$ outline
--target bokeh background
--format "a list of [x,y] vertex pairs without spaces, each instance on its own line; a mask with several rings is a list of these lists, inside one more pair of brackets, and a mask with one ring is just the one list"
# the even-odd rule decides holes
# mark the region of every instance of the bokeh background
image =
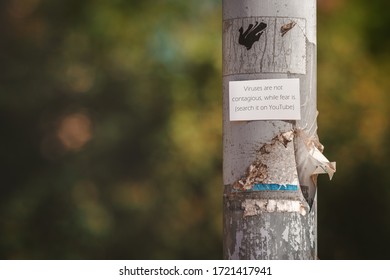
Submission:
[[[0,8],[0,259],[222,259],[222,155],[221,0],[164,0],[158,1],[104,0],[1,0]],[[319,181],[318,243],[320,259],[390,259],[390,182],[389,111],[390,69],[389,2],[378,0],[318,0],[318,80],[319,136],[326,148],[325,155],[338,163],[338,170],[332,182],[324,175]]]

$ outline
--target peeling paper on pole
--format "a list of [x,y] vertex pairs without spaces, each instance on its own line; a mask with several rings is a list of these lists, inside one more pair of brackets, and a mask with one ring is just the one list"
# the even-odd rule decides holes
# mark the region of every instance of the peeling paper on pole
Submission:
[[[303,130],[296,129],[297,139],[297,146],[296,150],[297,154],[296,158],[299,177],[300,177],[300,182],[301,184],[310,186],[312,182],[316,186],[317,186],[316,179],[319,174],[328,174],[330,181],[336,171],[336,162],[331,162],[322,154],[323,147],[316,138],[308,137]],[[308,182],[308,178],[310,178],[311,182]]]
[[304,204],[300,201],[292,200],[286,200],[264,199],[247,199],[242,203],[242,207],[244,210],[244,218],[246,217],[258,215],[265,212],[269,213],[278,212],[291,213],[295,212],[299,213],[303,216],[307,215],[308,210]]
[[315,171],[314,169],[313,175],[323,174],[327,173],[329,176],[330,180],[332,179],[333,175],[336,171],[336,162],[329,162],[329,161],[314,145],[309,152],[309,153],[313,162],[313,165],[316,166]]
[[294,138],[294,133],[293,129],[277,135],[268,143],[263,143],[256,151],[256,158],[247,169],[244,175],[233,183],[233,189],[236,191],[298,191],[299,187],[297,170],[294,153],[294,146],[293,142]]

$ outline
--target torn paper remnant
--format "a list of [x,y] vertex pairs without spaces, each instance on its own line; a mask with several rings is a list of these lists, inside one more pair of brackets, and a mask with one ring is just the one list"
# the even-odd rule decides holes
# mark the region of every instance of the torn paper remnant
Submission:
[[242,203],[242,207],[244,210],[244,217],[253,216],[258,215],[264,212],[270,213],[275,212],[285,212],[289,213],[293,212],[297,212],[304,216],[307,214],[308,210],[301,201],[291,200],[286,200],[264,199],[247,199]]
[[316,174],[322,174],[327,173],[328,175],[331,180],[333,176],[336,171],[336,162],[329,162],[329,160],[314,146],[310,149],[309,153],[313,159],[314,164],[315,162],[316,167],[314,171],[313,170],[313,175]]
[[322,153],[323,149],[323,145],[320,143],[316,134],[310,136],[302,129],[295,128],[296,139],[295,137],[295,156],[300,186],[303,195],[311,208],[315,199],[317,184],[317,180],[318,174],[327,173],[331,180],[336,170],[336,162],[330,162]]
[[267,173],[267,166],[257,159],[256,161],[249,166],[246,177],[244,177],[240,179],[235,183],[233,187],[236,189],[247,190],[251,189],[255,183],[256,184],[263,183],[268,176]]
[[241,177],[232,185],[235,190],[243,191],[276,190],[280,191],[285,190],[293,190],[290,186],[297,188],[298,184],[298,177],[295,160],[293,140],[294,138],[294,130],[290,130],[279,134],[272,139],[270,143],[263,143],[256,151],[257,157],[247,169],[244,176]]
[[280,31],[282,37],[290,30],[296,25],[296,22],[292,21],[292,22],[285,24],[281,26]]
[[308,180],[310,177],[316,186],[316,178],[318,174],[323,174],[327,173],[331,180],[336,170],[336,162],[331,162],[322,154],[323,146],[319,143],[318,139],[314,139],[310,137],[302,130],[296,128],[296,142],[296,158],[300,184],[308,185]]

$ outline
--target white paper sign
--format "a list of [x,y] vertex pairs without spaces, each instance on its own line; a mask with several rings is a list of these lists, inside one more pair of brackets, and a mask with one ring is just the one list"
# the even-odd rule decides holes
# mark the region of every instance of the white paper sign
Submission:
[[265,79],[263,80],[231,81],[229,83],[229,99],[230,121],[270,120],[298,120],[301,118],[300,109],[300,100],[299,79]]

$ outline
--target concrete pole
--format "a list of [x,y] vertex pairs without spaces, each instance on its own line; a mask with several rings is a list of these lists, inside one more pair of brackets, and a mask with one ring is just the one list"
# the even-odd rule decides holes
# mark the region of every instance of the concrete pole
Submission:
[[224,259],[315,259],[317,255],[317,225],[316,178],[317,174],[327,172],[331,177],[334,166],[323,158],[321,145],[317,138],[316,77],[316,0],[223,0],[223,131],[224,229]]

